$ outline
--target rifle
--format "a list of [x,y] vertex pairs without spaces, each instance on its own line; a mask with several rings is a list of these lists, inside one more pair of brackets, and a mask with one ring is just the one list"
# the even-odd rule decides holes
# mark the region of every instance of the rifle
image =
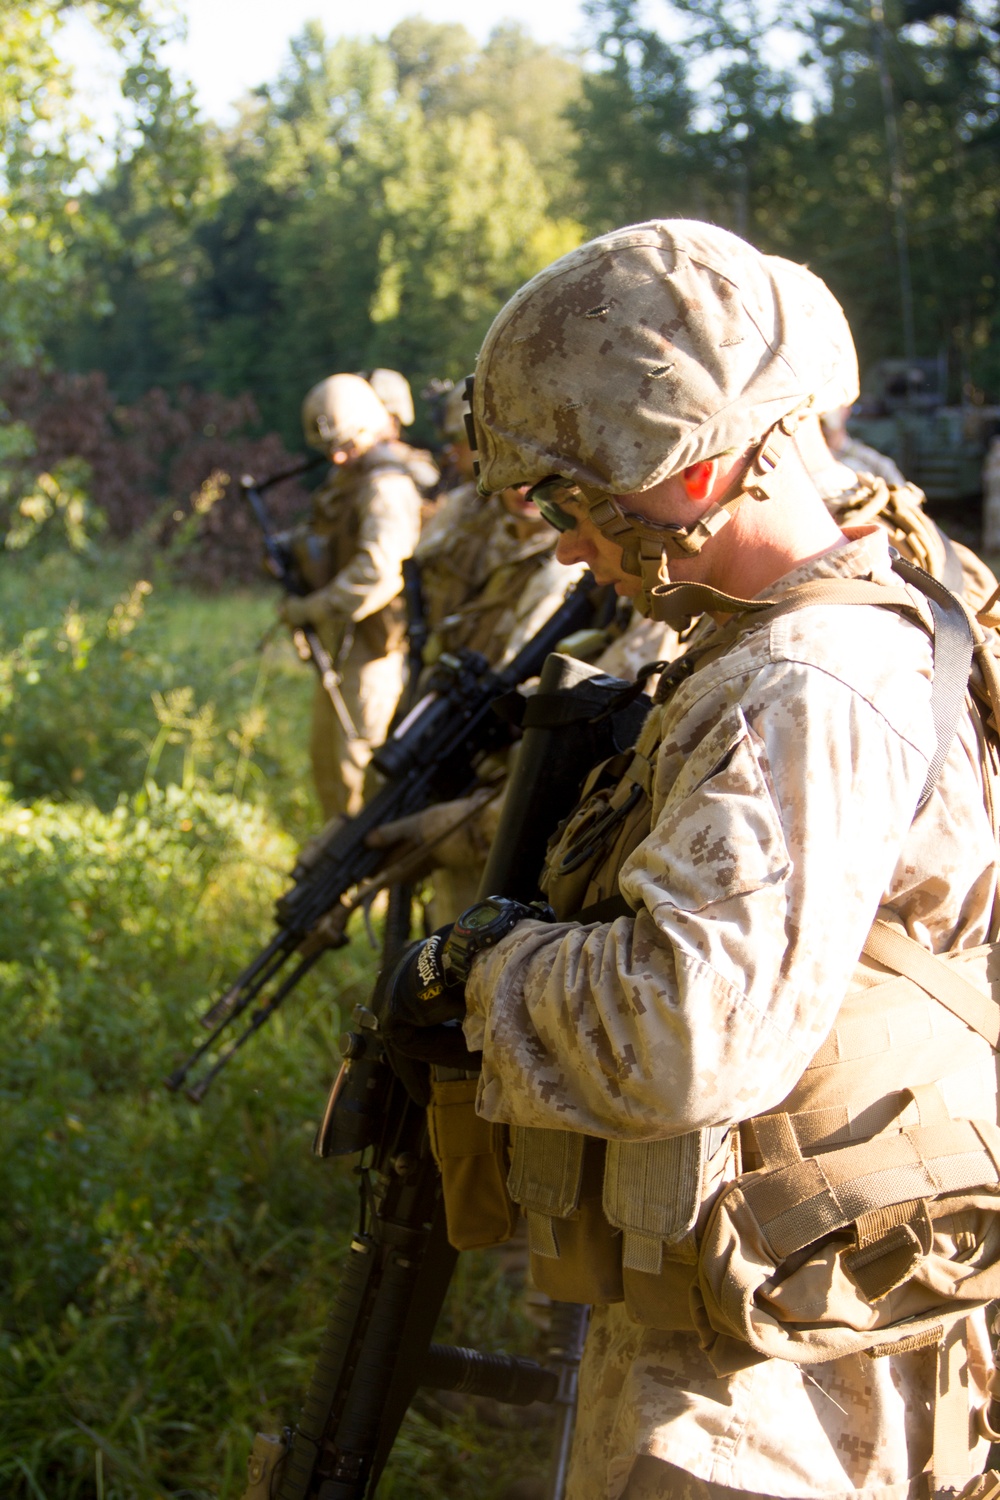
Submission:
[[[279,482],[306,472],[325,460],[321,454],[295,467],[272,476],[258,483],[250,474],[241,476],[240,487],[249,503],[263,535],[266,569],[290,596],[303,597],[312,591],[283,537],[274,530],[263,496],[263,491]],[[340,691],[340,678],[332,658],[313,625],[307,624],[293,629],[293,640],[301,660],[312,662],[347,739],[356,741],[360,736]]]
[[[355,818],[334,819],[302,852],[292,874],[293,885],[276,901],[277,933],[201,1019],[210,1036],[165,1080],[171,1090],[179,1089],[221,1036],[261,996],[247,1024],[187,1094],[199,1103],[215,1077],[243,1045],[271,1016],[327,949],[345,946],[348,917],[374,890],[370,879],[382,865],[384,853],[368,846],[368,835],[382,824],[421,810],[435,802],[461,797],[477,786],[477,767],[486,756],[510,743],[515,731],[492,708],[522,682],[536,675],[561,639],[591,619],[601,600],[591,575],[586,574],[528,643],[502,671],[494,672],[480,654],[464,650],[442,656],[429,676],[423,697],[372,757],[386,783]],[[382,883],[406,883],[394,870]]]
[[[361,1168],[361,1226],[352,1243],[299,1422],[279,1438],[257,1434],[251,1456],[246,1500],[371,1500],[403,1417],[419,1386],[488,1396],[514,1404],[553,1402],[560,1412],[548,1489],[550,1500],[561,1500],[566,1473],[587,1309],[571,1304],[553,1304],[551,1365],[430,1342],[457,1256],[447,1240],[439,1174],[429,1146],[425,1107],[408,1071],[386,1051],[380,1028],[387,987],[384,969],[369,1005],[355,1008],[356,1031],[344,1040],[344,1058],[313,1147],[319,1156],[372,1152]],[[649,704],[634,706],[635,690],[570,659],[552,655],[544,667],[538,694],[528,702],[540,706],[522,744],[514,795],[508,796],[488,871],[490,894],[532,895],[538,866],[530,875],[518,857],[519,831],[532,810],[549,830],[573,802],[580,782],[597,758],[630,744]],[[529,769],[521,786],[521,764]]]

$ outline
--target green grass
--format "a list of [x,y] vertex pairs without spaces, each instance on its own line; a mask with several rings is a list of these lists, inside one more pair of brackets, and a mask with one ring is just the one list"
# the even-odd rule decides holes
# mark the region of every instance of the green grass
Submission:
[[[323,962],[197,1108],[163,1090],[161,1081],[196,1038],[198,1012],[269,934],[271,908],[300,839],[316,825],[305,750],[311,681],[283,641],[256,649],[275,607],[269,592],[200,598],[155,577],[151,594],[135,589],[141,575],[124,555],[98,564],[53,554],[34,566],[0,556],[0,993],[4,1029],[0,1060],[0,1494],[7,1500],[130,1500],[156,1496],[234,1499],[242,1493],[252,1432],[278,1429],[296,1416],[357,1210],[350,1163],[317,1162],[308,1146],[338,1060],[339,1017],[368,992],[375,960],[363,934]],[[512,1477],[541,1468],[546,1439],[519,1415],[423,1395],[407,1419],[380,1493],[389,1500],[501,1496]],[[538,1337],[522,1315],[517,1287],[486,1254],[462,1259],[440,1335],[451,1340],[536,1353]]]

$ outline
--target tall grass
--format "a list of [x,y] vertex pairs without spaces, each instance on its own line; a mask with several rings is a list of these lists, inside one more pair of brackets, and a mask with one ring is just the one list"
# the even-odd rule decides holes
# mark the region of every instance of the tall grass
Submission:
[[[54,553],[32,568],[0,559],[0,1010],[0,1288],[0,1495],[16,1500],[135,1500],[151,1496],[233,1500],[241,1494],[251,1434],[295,1419],[356,1212],[351,1164],[317,1162],[308,1147],[336,1063],[340,1018],[367,992],[375,961],[363,935],[322,963],[198,1108],[165,1092],[160,1081],[192,1043],[201,1006],[268,936],[271,904],[315,815],[304,752],[310,680],[282,643],[256,650],[274,611],[266,592],[205,599],[138,576],[126,556],[100,565]],[[392,1500],[503,1495],[511,1476],[538,1468],[543,1437],[492,1408],[422,1396],[408,1417],[380,1493]],[[495,1257],[464,1257],[445,1315],[444,1338],[531,1350],[537,1339]]]

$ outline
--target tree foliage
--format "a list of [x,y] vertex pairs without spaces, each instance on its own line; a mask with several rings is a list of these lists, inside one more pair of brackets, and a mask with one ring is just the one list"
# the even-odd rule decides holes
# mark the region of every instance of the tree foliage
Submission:
[[62,365],[106,370],[119,394],[133,400],[152,384],[171,386],[193,380],[231,395],[252,393],[265,421],[294,440],[302,391],[330,371],[385,363],[402,368],[418,383],[432,375],[463,376],[497,307],[524,278],[584,236],[572,213],[578,198],[570,153],[576,138],[563,110],[579,90],[579,64],[537,45],[515,27],[501,28],[481,50],[463,28],[414,20],[400,24],[387,41],[329,40],[314,22],[295,39],[278,78],[244,102],[237,124],[223,133],[206,128],[149,50],[126,76],[126,86],[142,87],[138,146],[123,153],[87,204],[88,217],[102,230],[78,247],[79,313],[49,339],[49,350]]
[[571,111],[579,132],[578,169],[590,186],[591,228],[601,228],[651,215],[708,217],[747,235],[763,248],[809,262],[837,291],[848,308],[864,359],[904,353],[887,118],[895,121],[914,290],[918,353],[951,352],[956,387],[998,389],[996,219],[1000,198],[1000,21],[994,8],[968,0],[962,7],[923,5],[920,24],[909,24],[914,8],[887,4],[884,27],[877,27],[868,0],[823,0],[778,12],[763,0],[673,0],[658,7],[652,27],[634,0],[596,0],[592,7],[602,65],[584,78],[582,103]]
[[5,231],[0,238],[0,277],[5,288],[0,313],[0,350],[9,357],[26,358],[65,306],[65,299],[75,285],[75,266],[70,251],[90,229],[81,222],[80,179],[86,168],[87,121],[75,97],[70,69],[60,62],[54,42],[63,19],[72,9],[84,10],[103,36],[115,46],[132,76],[132,89],[137,98],[142,94],[141,61],[154,57],[164,35],[139,0],[24,0],[0,7],[0,215]]
[[[87,9],[122,54],[123,123],[110,165],[94,174],[71,81],[53,49],[60,18],[73,8],[58,0],[31,0],[0,15],[5,80],[0,86],[1,198],[12,229],[0,247],[7,292],[0,316],[0,361],[8,366],[39,356],[72,373],[102,372],[117,401],[134,404],[153,388],[201,390],[254,401],[260,425],[298,446],[298,403],[309,384],[334,370],[397,365],[419,386],[431,375],[463,376],[496,309],[521,281],[587,234],[653,215],[706,217],[747,235],[763,248],[810,262],[843,299],[865,361],[904,351],[894,182],[901,191],[912,279],[917,353],[950,355],[953,394],[1000,395],[995,225],[1000,194],[1000,24],[992,0],[888,0],[884,26],[876,26],[869,0],[818,0],[782,11],[763,0],[590,0],[594,37],[590,65],[505,24],[481,47],[463,26],[409,17],[383,40],[329,39],[315,23],[294,39],[278,75],[243,101],[235,123],[223,130],[200,118],[191,92],[162,66],[162,35],[139,0],[95,0]],[[887,118],[899,134],[895,169],[887,143]]]

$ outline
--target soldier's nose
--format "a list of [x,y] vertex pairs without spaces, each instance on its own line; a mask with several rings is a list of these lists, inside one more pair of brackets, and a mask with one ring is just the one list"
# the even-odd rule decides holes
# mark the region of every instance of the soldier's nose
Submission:
[[588,560],[588,552],[577,527],[570,530],[559,533],[555,553],[557,560],[564,565],[570,565],[576,562]]

